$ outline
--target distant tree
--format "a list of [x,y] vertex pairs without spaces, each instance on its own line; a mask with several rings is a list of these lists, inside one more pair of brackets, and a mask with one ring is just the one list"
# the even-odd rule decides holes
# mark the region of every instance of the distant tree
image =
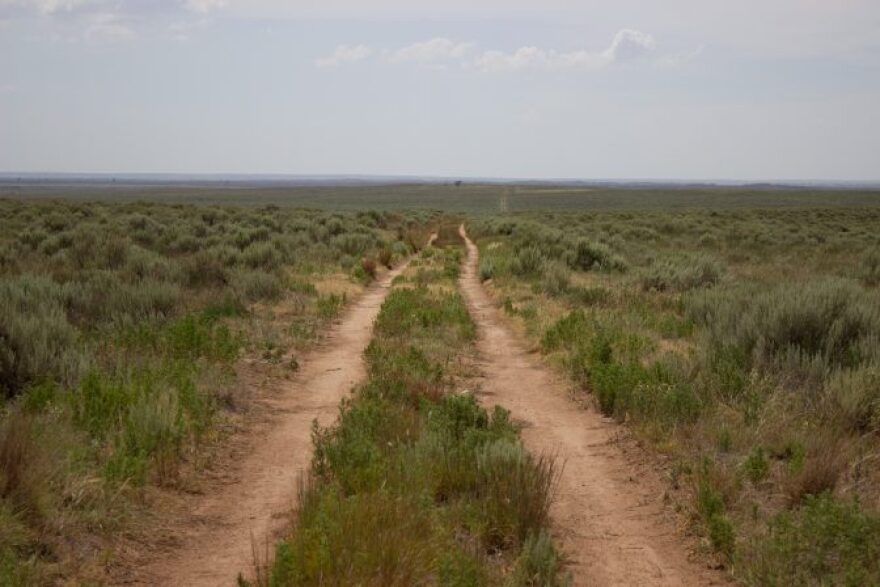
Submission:
[[462,184],[462,180],[458,180],[454,182],[456,187],[460,187]]

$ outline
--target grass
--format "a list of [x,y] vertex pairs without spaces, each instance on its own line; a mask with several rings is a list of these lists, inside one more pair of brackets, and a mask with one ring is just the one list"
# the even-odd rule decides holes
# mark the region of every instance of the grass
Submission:
[[742,582],[754,584],[875,584],[880,568],[872,550],[880,514],[878,495],[880,437],[877,370],[880,363],[880,292],[874,279],[880,215],[876,208],[753,209],[731,210],[720,204],[712,210],[566,213],[544,211],[481,219],[470,226],[481,248],[481,265],[491,268],[491,290],[512,319],[519,320],[550,362],[560,367],[609,415],[631,426],[636,434],[676,462],[673,476],[679,503],[703,538],[706,551]]
[[[405,216],[381,213],[332,213],[272,208],[246,208],[139,203],[26,202],[0,200],[0,437],[0,584],[50,583],[60,580],[103,581],[98,553],[76,546],[107,539],[111,533],[134,530],[147,487],[183,488],[203,449],[215,443],[227,419],[246,406],[246,397],[235,397],[236,368],[245,354],[284,368],[296,368],[296,354],[314,342],[323,328],[372,277],[340,263],[343,255],[380,256],[390,265],[409,254],[409,247],[396,238],[399,231],[418,230],[430,215]],[[342,291],[317,290],[329,277],[347,285]]]
[[473,395],[462,390],[468,370],[466,363],[476,331],[460,296],[454,292],[454,274],[443,268],[460,259],[457,249],[424,253],[408,274],[423,280],[415,284],[410,276],[399,281],[384,303],[375,324],[374,337],[366,352],[369,377],[340,408],[339,422],[329,428],[313,429],[314,451],[311,473],[301,485],[296,524],[289,536],[276,546],[274,566],[260,576],[260,583],[276,586],[323,584],[396,585],[432,584],[451,585],[554,585],[562,582],[561,560],[548,536],[548,509],[556,477],[554,460],[525,452],[507,412],[499,407],[490,412],[479,406]]

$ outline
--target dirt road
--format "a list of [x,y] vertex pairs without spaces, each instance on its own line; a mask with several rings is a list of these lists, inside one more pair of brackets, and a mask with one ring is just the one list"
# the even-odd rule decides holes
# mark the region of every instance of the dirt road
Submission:
[[676,586],[719,585],[727,583],[722,575],[690,560],[683,541],[676,531],[674,519],[662,504],[663,483],[656,474],[644,467],[636,467],[615,440],[621,427],[592,410],[584,410],[569,398],[567,385],[543,365],[507,327],[479,281],[477,270],[478,254],[476,246],[468,239],[462,226],[460,233],[466,241],[468,255],[460,281],[461,289],[479,330],[478,348],[485,380],[482,389],[484,403],[502,405],[511,411],[513,417],[524,423],[523,438],[529,451],[557,455],[564,466],[556,499],[551,512],[555,532],[570,563],[575,585]]
[[246,577],[253,566],[253,545],[257,544],[262,552],[290,523],[288,515],[294,506],[299,476],[309,466],[312,453],[310,433],[313,419],[325,427],[336,418],[340,401],[365,375],[362,354],[371,337],[373,322],[395,276],[404,270],[403,266],[387,274],[367,291],[342,317],[329,333],[324,343],[301,360],[301,370],[282,395],[273,400],[270,407],[278,416],[264,438],[257,439],[253,450],[237,465],[233,482],[204,496],[186,523],[188,527],[182,542],[173,554],[158,558],[137,573],[136,583],[169,586],[214,586],[234,585],[238,572],[244,572]]

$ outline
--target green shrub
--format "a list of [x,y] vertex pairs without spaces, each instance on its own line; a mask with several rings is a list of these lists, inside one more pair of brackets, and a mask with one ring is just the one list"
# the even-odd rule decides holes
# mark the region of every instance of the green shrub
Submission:
[[604,244],[584,239],[579,239],[574,245],[574,250],[569,256],[569,263],[572,268],[587,271],[598,269],[623,271],[627,267],[625,261],[617,255],[613,254],[610,248]]
[[524,544],[511,579],[510,584],[517,587],[560,587],[570,584],[570,579],[562,574],[563,561],[553,544],[552,539],[548,532],[542,530],[539,534],[529,536]]
[[874,430],[880,430],[880,368],[876,365],[870,365],[856,369],[843,371],[835,374],[828,383],[825,390],[825,396],[829,406],[831,415],[839,417],[844,428],[856,433],[863,433]]
[[522,544],[530,535],[539,534],[549,523],[549,506],[556,477],[556,473],[552,459],[540,457],[536,460],[528,454],[519,443],[504,439],[485,444],[476,452],[476,486],[481,498],[483,511],[486,521],[486,541],[491,548],[508,548],[516,544]]
[[699,477],[697,492],[697,501],[698,509],[707,527],[710,541],[714,549],[728,558],[732,557],[734,553],[736,538],[733,525],[725,514],[724,504],[721,496],[710,482],[708,476],[704,473]]
[[545,259],[540,249],[535,246],[529,246],[520,249],[514,256],[510,263],[510,271],[515,275],[525,277],[533,277],[539,275],[543,269]]
[[281,256],[276,248],[269,243],[261,242],[255,242],[243,249],[241,256],[242,262],[251,269],[260,269],[266,271],[272,271],[280,267],[282,261]]
[[64,305],[69,292],[47,278],[26,275],[15,278],[0,279],[0,394],[9,397],[19,393],[30,383],[46,377],[64,383],[74,382],[89,364],[89,359],[82,349],[78,332],[68,321]]
[[270,300],[279,298],[283,292],[283,284],[277,275],[259,270],[240,270],[232,275],[232,287],[236,293],[244,299],[248,301]]
[[848,281],[823,280],[779,286],[770,291],[755,291],[750,289],[718,290],[690,294],[685,304],[688,317],[704,328],[711,360],[716,364],[730,361],[746,373],[754,367],[778,373],[792,381],[822,381],[830,370],[853,367],[878,360],[880,356],[880,346],[876,342],[880,335],[880,305],[876,296]]
[[563,264],[554,262],[555,263],[547,263],[544,269],[543,274],[542,287],[545,292],[552,296],[561,296],[568,292],[570,285],[570,278],[569,271]]
[[319,296],[317,300],[318,315],[324,319],[329,319],[338,315],[345,303],[345,295],[330,294],[325,296],[323,295]]
[[720,263],[710,257],[702,256],[693,258],[672,259],[668,258],[655,263],[641,275],[641,285],[644,290],[665,291],[675,291],[680,292],[698,288],[707,287],[717,284],[724,274],[724,270]]
[[495,274],[495,265],[493,259],[486,257],[480,259],[478,270],[479,277],[481,281],[487,281],[493,278]]
[[769,471],[769,464],[764,449],[760,446],[754,447],[743,465],[746,476],[754,483],[758,483],[766,477]]
[[742,558],[743,574],[749,583],[765,585],[880,585],[880,517],[862,511],[856,503],[838,500],[827,494],[807,498],[800,509],[780,513],[771,521],[768,534],[757,538],[745,548]]

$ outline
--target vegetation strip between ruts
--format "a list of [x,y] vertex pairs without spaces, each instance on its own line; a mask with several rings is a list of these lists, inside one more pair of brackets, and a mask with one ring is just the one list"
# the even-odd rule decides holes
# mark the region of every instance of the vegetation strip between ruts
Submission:
[[289,537],[277,544],[274,565],[257,579],[262,584],[275,586],[321,584],[401,585],[554,585],[559,579],[560,562],[548,533],[548,510],[556,474],[553,460],[526,453],[504,408],[487,413],[462,386],[476,329],[460,296],[452,291],[451,282],[458,274],[460,250],[427,250],[387,298],[376,321],[374,337],[366,352],[369,377],[341,407],[337,425],[313,431],[315,452],[310,476],[302,484],[296,523]]

